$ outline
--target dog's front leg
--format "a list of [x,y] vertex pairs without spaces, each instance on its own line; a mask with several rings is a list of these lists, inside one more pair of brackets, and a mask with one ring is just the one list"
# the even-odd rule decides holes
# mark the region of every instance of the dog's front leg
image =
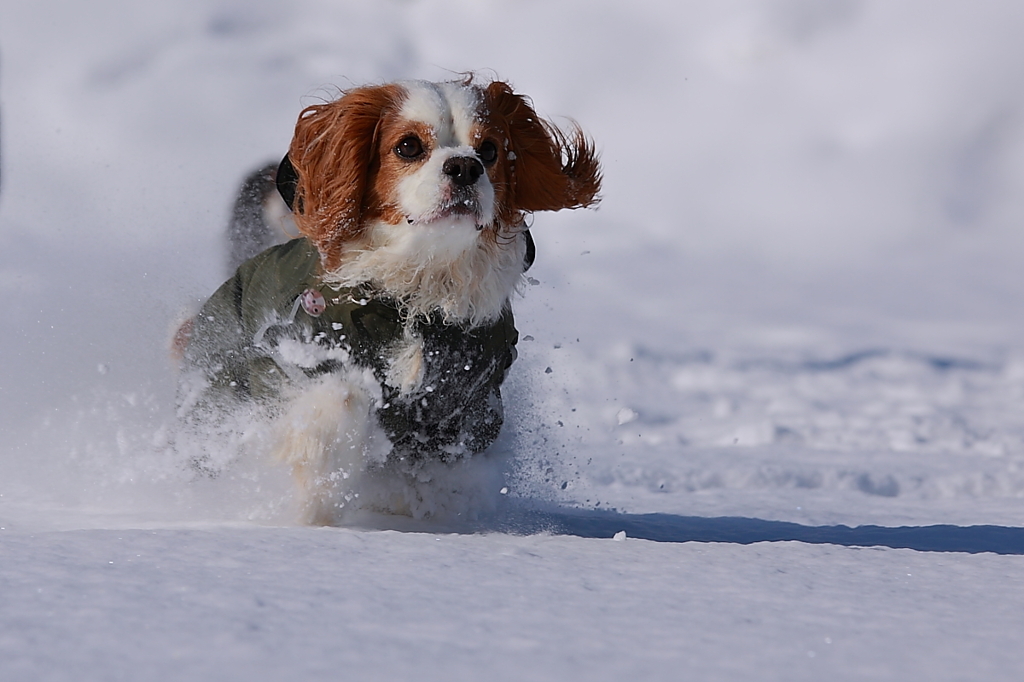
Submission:
[[368,465],[385,457],[390,445],[378,426],[373,411],[377,401],[361,381],[336,374],[327,374],[296,392],[286,403],[283,414],[275,421],[273,450],[276,458],[289,466],[295,482],[300,522],[316,525],[330,525],[338,521],[343,510],[358,498],[358,481]]

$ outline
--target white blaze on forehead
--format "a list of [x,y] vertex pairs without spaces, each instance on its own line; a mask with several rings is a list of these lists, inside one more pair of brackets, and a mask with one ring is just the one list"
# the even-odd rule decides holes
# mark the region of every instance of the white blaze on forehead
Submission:
[[418,223],[445,220],[454,226],[466,223],[470,226],[490,224],[494,218],[494,188],[487,174],[483,174],[471,188],[463,188],[458,201],[475,214],[475,220],[466,220],[452,215],[453,185],[444,170],[445,162],[452,157],[477,157],[473,135],[480,122],[479,110],[482,100],[480,89],[455,82],[435,83],[424,81],[409,81],[402,84],[405,90],[405,97],[399,115],[406,120],[429,126],[432,139],[424,140],[429,153],[416,167],[403,175],[396,188],[396,203],[409,222]]
[[478,122],[479,93],[476,88],[452,82],[438,83],[423,81],[413,81],[403,83],[406,90],[406,98],[400,113],[401,117],[429,125],[436,136],[436,144],[441,147],[462,146],[472,146],[473,142],[472,136],[473,128]]

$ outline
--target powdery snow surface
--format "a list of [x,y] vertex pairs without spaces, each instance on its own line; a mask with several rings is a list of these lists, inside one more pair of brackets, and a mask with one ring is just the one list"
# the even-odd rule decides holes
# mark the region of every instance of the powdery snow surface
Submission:
[[[183,679],[780,679],[1021,679],[1024,626],[1024,319],[1021,315],[1024,197],[1024,6],[1014,3],[803,1],[705,3],[355,2],[60,2],[0,5],[0,680]],[[535,217],[538,261],[516,313],[523,340],[506,392],[508,426],[493,452],[461,467],[412,472],[406,480],[360,479],[362,497],[405,495],[422,519],[354,513],[344,528],[297,527],[286,474],[255,461],[215,480],[194,480],[173,444],[175,372],[166,350],[175,325],[225,278],[223,232],[243,174],[283,154],[298,110],[351,84],[406,78],[444,79],[468,69],[507,77],[548,117],[573,116],[598,140],[607,173],[601,209]]]
[[497,534],[473,536],[318,529],[219,528],[201,531],[91,531],[11,535],[4,539],[4,679],[545,679],[809,679],[950,678],[969,671],[971,679],[1010,678],[1020,664],[1019,633],[1011,627],[1020,605],[1004,595],[1021,587],[1018,557],[943,554],[776,543],[750,546],[661,543]]

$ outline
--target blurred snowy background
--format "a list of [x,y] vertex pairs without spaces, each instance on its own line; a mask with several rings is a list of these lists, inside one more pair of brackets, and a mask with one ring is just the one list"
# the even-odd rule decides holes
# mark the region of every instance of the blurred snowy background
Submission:
[[[1014,521],[1024,486],[1024,425],[1018,415],[1024,392],[1024,317],[1016,313],[1024,291],[1019,262],[1024,244],[1024,65],[1017,42],[1024,11],[1015,4],[823,2],[706,3],[488,3],[188,2],[155,6],[111,1],[8,4],[0,21],[3,189],[0,198],[0,306],[4,349],[0,359],[0,467],[10,488],[45,470],[44,483],[25,494],[37,502],[55,489],[58,506],[91,485],[164,476],[159,459],[144,459],[171,411],[174,378],[165,347],[174,320],[223,281],[223,230],[237,185],[246,172],[283,154],[300,107],[353,84],[412,77],[442,79],[467,69],[499,74],[533,97],[544,116],[576,118],[597,139],[606,165],[605,199],[598,211],[537,216],[538,282],[516,306],[525,343],[511,391],[546,452],[521,453],[549,469],[567,501],[642,510],[794,517],[793,491],[821,498],[813,520],[859,521],[886,508],[916,521]],[[970,510],[943,508],[958,496],[971,499]],[[831,500],[850,491],[855,511]]]
[[[39,1],[0,5],[0,526],[16,530],[161,527],[244,518],[213,507],[180,508],[181,482],[161,453],[173,409],[174,373],[165,348],[175,320],[225,279],[222,235],[242,175],[284,152],[299,109],[350,85],[402,78],[444,79],[469,69],[510,79],[548,118],[573,117],[597,140],[607,171],[599,211],[536,216],[536,283],[515,306],[524,341],[509,389],[518,462],[511,495],[583,507],[694,516],[723,515],[814,524],[1021,524],[1024,493],[1024,276],[1024,42],[1024,5],[1017,2],[778,0],[759,2],[491,2],[416,0],[378,2],[223,0],[160,3]],[[848,655],[897,653],[901,625]],[[932,680],[956,671],[937,657]],[[856,574],[846,554],[830,565]],[[978,653],[967,639],[948,651]],[[977,609],[964,617],[986,623],[990,614]],[[939,580],[934,595],[957,589]]]

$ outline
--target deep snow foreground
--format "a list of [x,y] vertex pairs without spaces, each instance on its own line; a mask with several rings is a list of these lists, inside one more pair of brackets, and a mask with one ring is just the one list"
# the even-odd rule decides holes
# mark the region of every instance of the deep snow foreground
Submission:
[[780,543],[750,546],[657,543],[534,536],[470,536],[321,529],[222,528],[213,530],[95,531],[0,536],[4,560],[4,680],[127,679],[435,679],[440,680],[639,679],[1011,679],[1024,663],[1019,641],[1021,579],[1018,557],[966,556]]
[[[0,18],[0,679],[359,677],[445,679],[679,678],[687,673],[706,679],[1020,679],[1024,610],[1021,500],[1024,495],[1024,318],[1020,317],[1024,146],[1020,4],[908,2],[619,3],[301,2],[184,2],[161,5],[108,1],[4,3]],[[299,108],[346,84],[410,77],[444,78],[462,69],[493,69],[530,95],[545,116],[572,115],[599,141],[606,165],[605,199],[599,211],[536,216],[539,259],[516,313],[523,339],[507,394],[511,415],[500,450],[473,475],[482,502],[454,518],[415,521],[367,516],[345,529],[296,528],[280,513],[288,485],[272,475],[192,481],[171,449],[175,376],[165,352],[174,321],[224,279],[222,234],[233,192],[246,171],[282,154]],[[666,542],[610,539],[619,530]]]

